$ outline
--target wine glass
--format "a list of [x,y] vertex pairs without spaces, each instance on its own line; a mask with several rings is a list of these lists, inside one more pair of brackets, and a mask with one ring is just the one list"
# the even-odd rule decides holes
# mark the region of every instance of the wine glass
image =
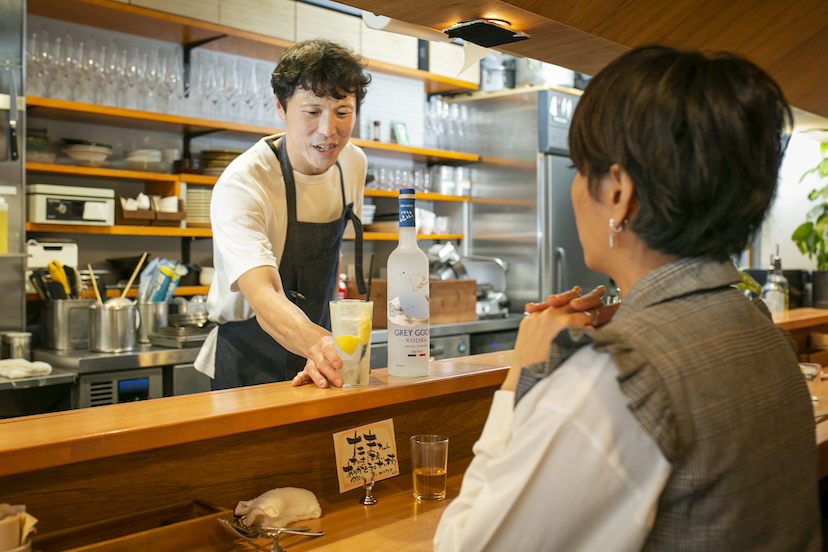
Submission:
[[180,102],[183,98],[183,82],[182,78],[183,68],[183,55],[181,47],[172,50],[164,49],[159,50],[159,58],[162,62],[162,74],[160,90],[160,94],[167,98],[166,112],[171,114],[174,110],[173,107],[174,103]]
[[220,84],[217,76],[215,60],[211,54],[205,51],[201,51],[198,58],[199,62],[199,75],[198,82],[202,93],[205,115],[211,118],[215,118],[217,109],[217,104],[221,97]]
[[125,92],[125,107],[132,109],[140,109],[140,99],[139,88],[145,74],[147,61],[146,54],[142,52],[135,46],[130,46],[125,52],[125,61],[123,71],[124,84],[121,89]]

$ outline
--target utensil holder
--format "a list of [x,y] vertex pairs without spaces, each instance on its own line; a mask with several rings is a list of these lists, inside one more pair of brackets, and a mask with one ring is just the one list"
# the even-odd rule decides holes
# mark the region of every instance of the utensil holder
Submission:
[[168,317],[169,307],[169,302],[140,302],[138,306],[139,317],[138,338],[139,343],[150,343],[149,335],[157,332],[159,327],[169,325]]
[[135,305],[101,305],[94,302],[89,308],[89,323],[88,327],[89,343],[89,350],[93,352],[105,352],[112,353],[127,352],[135,349],[137,337],[138,314]]
[[94,303],[95,299],[67,299],[59,300],[45,301],[42,314],[43,343],[45,347],[57,350],[66,350],[85,349],[89,346],[88,331],[89,306]]

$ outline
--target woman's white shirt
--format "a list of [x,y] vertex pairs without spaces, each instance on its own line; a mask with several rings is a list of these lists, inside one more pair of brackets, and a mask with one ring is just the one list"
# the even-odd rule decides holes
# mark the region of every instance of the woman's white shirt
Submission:
[[497,391],[482,434],[473,448],[475,455],[465,474],[459,496],[447,506],[434,539],[434,551],[518,550],[525,552],[544,550],[577,551],[639,551],[652,527],[659,498],[672,469],[653,439],[636,423],[618,386],[616,367],[610,355],[585,346],[526,394],[515,408],[513,392]]

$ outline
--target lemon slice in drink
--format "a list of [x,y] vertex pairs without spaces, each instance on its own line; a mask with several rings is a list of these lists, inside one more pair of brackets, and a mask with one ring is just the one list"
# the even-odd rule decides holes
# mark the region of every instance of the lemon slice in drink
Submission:
[[346,335],[342,335],[334,338],[337,344],[344,353],[349,355],[353,353],[357,346],[359,342],[359,338],[356,336]]
[[359,323],[358,332],[358,339],[360,344],[364,344],[368,342],[370,337],[371,329],[371,319],[370,315],[362,318]]

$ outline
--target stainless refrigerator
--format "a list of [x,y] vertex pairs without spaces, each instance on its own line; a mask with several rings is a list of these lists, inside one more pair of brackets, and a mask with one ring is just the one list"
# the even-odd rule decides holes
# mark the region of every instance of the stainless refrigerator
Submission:
[[476,93],[456,101],[464,106],[465,124],[460,149],[481,155],[481,163],[471,166],[472,192],[469,251],[473,255],[497,257],[507,262],[507,292],[511,312],[523,312],[525,303],[534,302],[577,285],[588,291],[600,284],[609,285],[609,278],[586,268],[576,228],[570,190],[575,171],[568,156],[568,130],[579,96],[551,87],[531,87],[490,93]]
[[0,0],[0,127],[0,194],[9,205],[8,214],[8,254],[0,254],[0,330],[25,330],[25,277],[26,259],[24,255],[25,241],[25,192],[24,188],[25,166],[25,81],[24,58],[25,22],[25,4],[23,0]]

